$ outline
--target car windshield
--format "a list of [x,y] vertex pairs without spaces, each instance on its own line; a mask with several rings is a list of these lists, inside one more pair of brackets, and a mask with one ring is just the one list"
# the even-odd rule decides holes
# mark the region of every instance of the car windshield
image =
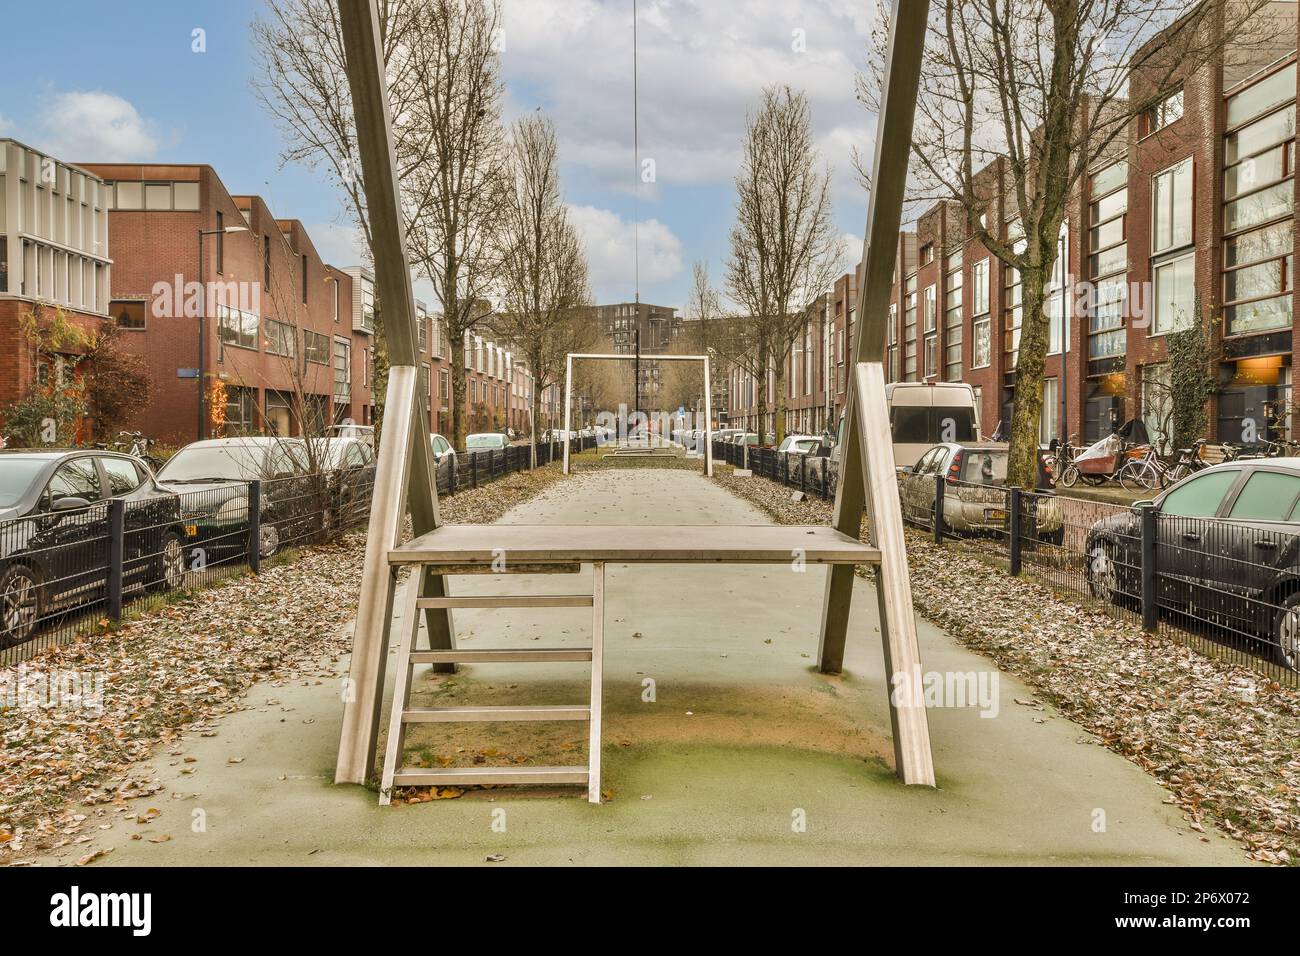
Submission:
[[158,480],[165,482],[175,482],[213,480],[249,481],[269,477],[263,473],[266,460],[265,447],[260,445],[242,444],[185,448],[173,456],[158,473]]
[[819,440],[805,439],[797,441],[793,445],[792,450],[804,454],[812,452],[819,444]]
[[485,434],[480,435],[471,435],[466,438],[466,449],[485,449],[498,448],[504,446],[504,436]]
[[48,462],[48,458],[0,457],[0,508],[13,506],[26,494],[36,476]]
[[892,410],[892,434],[895,443],[910,444],[971,441],[975,439],[973,408],[950,406],[913,406],[895,405]]
[[1005,485],[1009,455],[1003,451],[967,450],[963,455],[962,480],[971,483],[990,485]]

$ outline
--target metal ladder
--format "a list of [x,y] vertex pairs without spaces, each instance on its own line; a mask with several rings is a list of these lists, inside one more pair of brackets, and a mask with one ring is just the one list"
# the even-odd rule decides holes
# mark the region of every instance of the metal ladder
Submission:
[[[478,595],[455,597],[419,597],[419,566],[415,564],[400,624],[402,629],[379,799],[380,805],[389,805],[394,786],[506,785],[587,785],[589,803],[600,803],[601,716],[603,671],[604,561],[594,563],[592,595]],[[588,766],[443,768],[401,767],[406,724],[430,722],[496,722],[589,720]],[[466,706],[410,709],[412,669],[417,664],[525,662],[576,662],[590,662],[590,699],[588,704],[529,706]],[[554,608],[559,607],[592,607],[592,643],[590,648],[488,648],[437,650],[416,650],[414,646],[422,610],[432,608]]]

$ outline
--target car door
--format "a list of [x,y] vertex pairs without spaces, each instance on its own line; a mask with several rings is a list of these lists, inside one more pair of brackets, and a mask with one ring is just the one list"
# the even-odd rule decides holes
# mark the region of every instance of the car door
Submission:
[[1212,584],[1207,590],[1205,582],[1207,546],[1214,548],[1223,533],[1216,520],[1225,501],[1243,478],[1243,468],[1212,469],[1186,480],[1165,494],[1159,502],[1156,566],[1159,604],[1175,609],[1185,609],[1194,613],[1213,608],[1219,601]]
[[1300,529],[1292,517],[1300,500],[1300,474],[1289,468],[1262,466],[1250,470],[1246,479],[1225,504],[1225,517],[1205,550],[1207,588],[1213,588],[1221,595],[1222,613],[1245,625],[1262,616],[1271,620],[1273,609],[1259,605],[1258,599],[1271,586],[1283,569],[1295,565]]
[[[63,603],[90,599],[93,592],[102,590],[109,561],[108,521],[100,475],[93,457],[85,455],[70,459],[59,466],[47,484],[38,507],[45,517],[41,518],[43,529],[39,537],[49,596]],[[69,498],[85,499],[90,507],[64,512],[54,511],[56,503]]]
[[146,496],[138,496],[134,494],[146,481],[144,473],[127,457],[97,456],[107,497],[124,500],[123,529],[123,550],[124,574],[129,577],[139,573],[148,560],[159,553],[163,536],[170,522],[165,510],[159,507],[159,503]]
[[904,517],[914,522],[921,521],[923,508],[927,516],[932,502],[924,499],[924,487],[928,478],[932,488],[933,464],[943,449],[935,447],[922,455],[911,472],[906,474],[903,479]]

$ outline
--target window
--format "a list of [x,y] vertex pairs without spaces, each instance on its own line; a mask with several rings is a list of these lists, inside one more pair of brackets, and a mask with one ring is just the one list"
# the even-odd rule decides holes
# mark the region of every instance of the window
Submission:
[[989,311],[989,260],[985,258],[973,264],[971,269],[972,283],[972,315],[979,316]]
[[903,381],[916,381],[917,365],[917,306],[916,277],[912,276],[906,280],[905,291],[903,329],[904,364]]
[[1043,378],[1042,405],[1040,417],[1040,444],[1046,446],[1058,435],[1059,429],[1058,425],[1060,405],[1059,383],[1057,378]]
[[934,247],[932,243],[927,243],[921,247],[920,254],[920,261],[921,265],[928,264],[933,261],[934,255]]
[[59,467],[47,486],[44,496],[43,504],[46,510],[65,498],[80,498],[90,502],[99,501],[102,497],[100,482],[93,459],[89,457],[80,457],[72,460]]
[[110,497],[116,497],[127,494],[139,487],[143,481],[143,477],[133,462],[126,458],[102,457],[100,462],[104,469],[108,480],[108,492]]
[[153,183],[147,183],[144,188],[145,208],[149,210],[170,210],[172,206],[172,188],[170,183],[157,184]]
[[236,437],[255,433],[256,429],[255,416],[256,394],[254,389],[240,386],[227,386],[227,394],[226,415],[224,429],[226,437]]
[[258,350],[258,338],[259,320],[256,315],[221,304],[218,308],[218,339],[224,345],[235,346],[254,350]]
[[271,239],[269,235],[263,235],[263,284],[269,289],[271,282]]
[[441,399],[445,404],[448,400],[450,395],[450,378],[448,370],[440,370],[439,377],[439,394]]
[[1250,119],[1294,99],[1296,95],[1296,64],[1293,62],[1267,77],[1254,83],[1245,90],[1229,98],[1227,102],[1226,125],[1231,129]]
[[1126,351],[1126,339],[1123,325],[1127,302],[1127,282],[1123,275],[1098,282],[1091,292],[1089,307],[1089,360],[1124,355]]
[[1166,363],[1144,365],[1141,369],[1141,407],[1142,419],[1153,445],[1162,453],[1167,452],[1169,439],[1174,432],[1172,395],[1170,371]]
[[1154,176],[1152,182],[1152,252],[1157,253],[1189,244],[1192,240],[1192,160],[1190,157]]
[[265,319],[265,350],[267,354],[290,357],[294,357],[296,353],[296,330],[292,325],[271,319]]
[[142,300],[116,300],[111,303],[110,312],[119,328],[131,330],[142,330],[146,328],[146,303]]
[[1258,470],[1251,475],[1237,497],[1228,515],[1229,518],[1247,520],[1282,521],[1289,519],[1300,491],[1300,476],[1262,470]]
[[325,365],[330,363],[330,337],[310,330],[304,330],[304,362]]
[[139,210],[143,208],[143,184],[138,182],[120,182],[115,184],[115,199],[114,208],[120,210]]
[[961,254],[960,250],[948,259],[949,271],[946,278],[944,333],[944,358],[945,368],[944,377],[946,381],[960,381],[962,377],[962,279]]
[[337,404],[348,404],[351,399],[351,344],[348,340],[341,338],[335,338],[333,342],[334,356],[334,399]]
[[987,315],[975,320],[972,327],[973,334],[972,353],[972,368],[978,368],[989,367],[991,360],[991,318]]
[[1157,264],[1154,268],[1154,315],[1151,334],[1161,334],[1188,327],[1192,323],[1194,303],[1194,256],[1190,254]]
[[1232,336],[1291,326],[1293,277],[1293,222],[1285,221],[1231,237],[1225,241],[1224,302],[1225,334]]
[[304,253],[301,257],[301,281],[302,285],[301,294],[301,300],[305,305],[308,301],[308,256]]
[[1168,95],[1147,109],[1147,134],[1153,133],[1176,121],[1183,116],[1183,93],[1181,89]]
[[1168,516],[1203,518],[1214,517],[1225,495],[1235,482],[1239,474],[1239,469],[1227,469],[1190,478],[1171,491],[1162,502],[1161,513]]
[[200,207],[200,191],[198,182],[175,182],[173,186],[173,208],[179,211],[197,211]]

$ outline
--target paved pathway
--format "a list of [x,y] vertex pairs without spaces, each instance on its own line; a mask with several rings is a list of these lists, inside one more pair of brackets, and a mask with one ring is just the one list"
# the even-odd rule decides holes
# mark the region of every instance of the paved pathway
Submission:
[[[419,805],[379,809],[374,792],[331,784],[341,708],[337,686],[255,687],[251,702],[275,701],[222,720],[215,737],[187,739],[183,756],[159,756],[154,767],[171,792],[139,803],[162,810],[147,826],[115,813],[99,844],[111,848],[106,864],[470,864],[498,854],[509,864],[621,863],[906,864],[1011,863],[1112,864],[1244,864],[1245,855],[1231,840],[1190,832],[1152,779],[1054,712],[1017,704],[1032,692],[1004,674],[998,683],[996,716],[982,717],[978,707],[940,707],[929,712],[940,788],[904,788],[892,774],[884,682],[873,589],[859,578],[844,677],[820,676],[813,666],[825,570],[699,565],[654,568],[611,566],[608,571],[605,781],[613,799],[597,808],[572,791],[546,797],[502,788]],[[574,476],[506,516],[519,523],[767,523],[764,516],[692,471],[612,470]],[[408,743],[425,760],[509,762],[526,756],[581,763],[585,724],[506,727],[420,727]],[[468,666],[450,680],[417,671],[417,700],[563,703],[583,700],[585,665]],[[473,643],[585,643],[589,621],[582,610],[457,612],[461,639]],[[922,658],[927,671],[990,674],[992,666],[922,622]],[[559,575],[525,579],[536,591],[572,591],[573,579]],[[454,580],[457,593],[486,592],[502,581],[479,577]]]

